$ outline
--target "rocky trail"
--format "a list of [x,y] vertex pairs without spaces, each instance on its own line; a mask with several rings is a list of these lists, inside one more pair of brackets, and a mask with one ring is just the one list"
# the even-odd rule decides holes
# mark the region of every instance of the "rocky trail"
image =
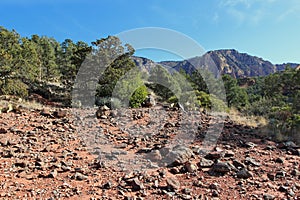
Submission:
[[236,124],[228,118],[225,119],[223,131],[211,151],[204,153],[201,147],[205,134],[210,134],[209,127],[217,120],[212,116],[201,113],[191,123],[197,126],[190,141],[185,144],[174,143],[171,147],[168,143],[176,140],[178,130],[184,126],[186,117],[181,111],[164,108],[157,108],[129,109],[120,113],[104,108],[98,112],[92,109],[84,110],[59,109],[52,107],[47,107],[41,110],[37,109],[19,108],[0,114],[0,199],[177,199],[300,199],[300,148],[292,142],[276,143],[260,135],[258,129]]

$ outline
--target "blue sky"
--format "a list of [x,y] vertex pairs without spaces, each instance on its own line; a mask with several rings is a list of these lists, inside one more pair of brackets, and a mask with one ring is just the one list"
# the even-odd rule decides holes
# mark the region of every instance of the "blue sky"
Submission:
[[[61,42],[68,37],[75,41],[81,40],[89,43],[95,40],[132,29],[146,27],[159,27],[172,29],[187,35],[197,41],[205,50],[228,49],[235,49],[242,52],[261,57],[274,63],[295,62],[300,63],[300,0],[294,0],[179,0],[88,0],[10,0],[0,0],[0,25],[10,29],[14,29],[23,36],[29,36],[33,34],[46,35],[54,38]],[[157,61],[175,59],[172,55],[160,52],[142,51],[138,55],[147,56]]]

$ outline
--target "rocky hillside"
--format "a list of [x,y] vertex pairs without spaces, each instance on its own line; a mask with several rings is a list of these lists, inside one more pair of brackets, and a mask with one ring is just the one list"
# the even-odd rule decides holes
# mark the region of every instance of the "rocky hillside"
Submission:
[[277,70],[280,71],[284,70],[286,66],[288,66],[292,68],[295,68],[300,67],[300,65],[296,63],[285,63],[283,64],[277,64],[275,65]]
[[[180,123],[181,111],[160,107],[150,109],[131,109],[121,113],[124,120],[115,120],[117,114],[107,108],[99,118],[95,118],[95,113],[92,109],[75,111],[80,114],[74,118],[73,112],[69,109],[64,110],[47,107],[41,110],[18,107],[0,113],[0,199],[217,199],[300,199],[300,173],[299,169],[300,157],[300,149],[293,142],[277,143],[260,135],[260,131],[254,128],[237,124],[227,118],[225,122],[223,131],[216,145],[205,155],[201,149],[203,135],[212,133],[204,131],[215,122],[214,117],[202,113],[200,118],[194,118],[199,127],[194,142],[177,146],[169,149],[163,148],[167,143],[173,140],[182,124]],[[158,121],[163,122],[169,120],[158,129],[153,129],[146,135],[130,134],[130,130],[138,131],[139,127],[151,127]],[[83,133],[77,130],[81,126],[82,130],[89,130],[97,148],[92,149],[85,139]],[[139,155],[149,159],[141,171],[138,160],[132,159],[131,155]],[[167,166],[157,166],[160,160],[164,160],[170,154],[173,162]],[[158,115],[153,118],[151,112],[166,112],[166,115]],[[78,120],[88,120],[88,124],[78,124]],[[122,122],[131,127],[122,128]],[[98,148],[105,144],[107,148]]]
[[[264,76],[275,72],[284,70],[285,66],[288,65],[294,68],[300,64],[291,63],[283,64],[277,64],[275,65],[270,62],[258,57],[249,55],[245,53],[241,53],[233,49],[228,50],[220,50],[210,51],[200,57],[195,57],[187,60],[181,61],[164,61],[156,63],[161,65],[176,69],[176,70],[183,69],[188,73],[190,73],[196,69],[194,68],[204,68],[208,69],[212,66],[214,66],[223,74],[229,74],[237,78],[243,77]],[[148,59],[144,58],[134,57],[133,59],[138,66],[145,71],[151,70],[151,67],[155,66],[154,62]]]
[[139,67],[139,69],[143,72],[150,72],[152,68],[153,68],[158,64],[153,61],[149,59],[141,57],[133,56],[131,57],[133,61],[134,61],[137,67]]

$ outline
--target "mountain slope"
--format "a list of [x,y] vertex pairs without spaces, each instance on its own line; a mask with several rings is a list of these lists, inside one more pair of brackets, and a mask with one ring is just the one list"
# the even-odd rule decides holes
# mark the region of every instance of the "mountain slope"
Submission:
[[297,67],[299,64],[292,63],[282,64],[277,64],[275,65],[268,61],[261,58],[244,53],[241,53],[233,49],[221,50],[210,51],[200,57],[194,57],[186,60],[180,61],[164,61],[156,63],[146,58],[133,57],[133,59],[137,65],[141,69],[145,70],[149,72],[152,68],[158,64],[172,68],[176,70],[184,69],[189,74],[197,68],[203,69],[208,69],[216,74],[217,69],[221,74],[229,74],[236,78],[246,77],[263,76],[284,70],[285,66],[288,65],[293,68]]

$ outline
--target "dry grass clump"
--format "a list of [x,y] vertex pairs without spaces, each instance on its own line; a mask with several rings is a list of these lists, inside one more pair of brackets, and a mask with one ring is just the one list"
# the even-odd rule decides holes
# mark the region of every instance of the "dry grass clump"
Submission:
[[265,127],[268,123],[267,119],[262,116],[248,116],[244,115],[235,109],[230,109],[229,114],[230,119],[236,123],[238,124],[245,125],[256,128],[259,127]]
[[10,110],[18,108],[19,109],[23,108],[25,109],[32,110],[30,109],[36,110],[40,110],[46,107],[46,106],[38,102],[34,101],[25,100],[21,98],[15,97],[16,96],[2,95],[4,96],[0,96],[0,112],[9,112]]

